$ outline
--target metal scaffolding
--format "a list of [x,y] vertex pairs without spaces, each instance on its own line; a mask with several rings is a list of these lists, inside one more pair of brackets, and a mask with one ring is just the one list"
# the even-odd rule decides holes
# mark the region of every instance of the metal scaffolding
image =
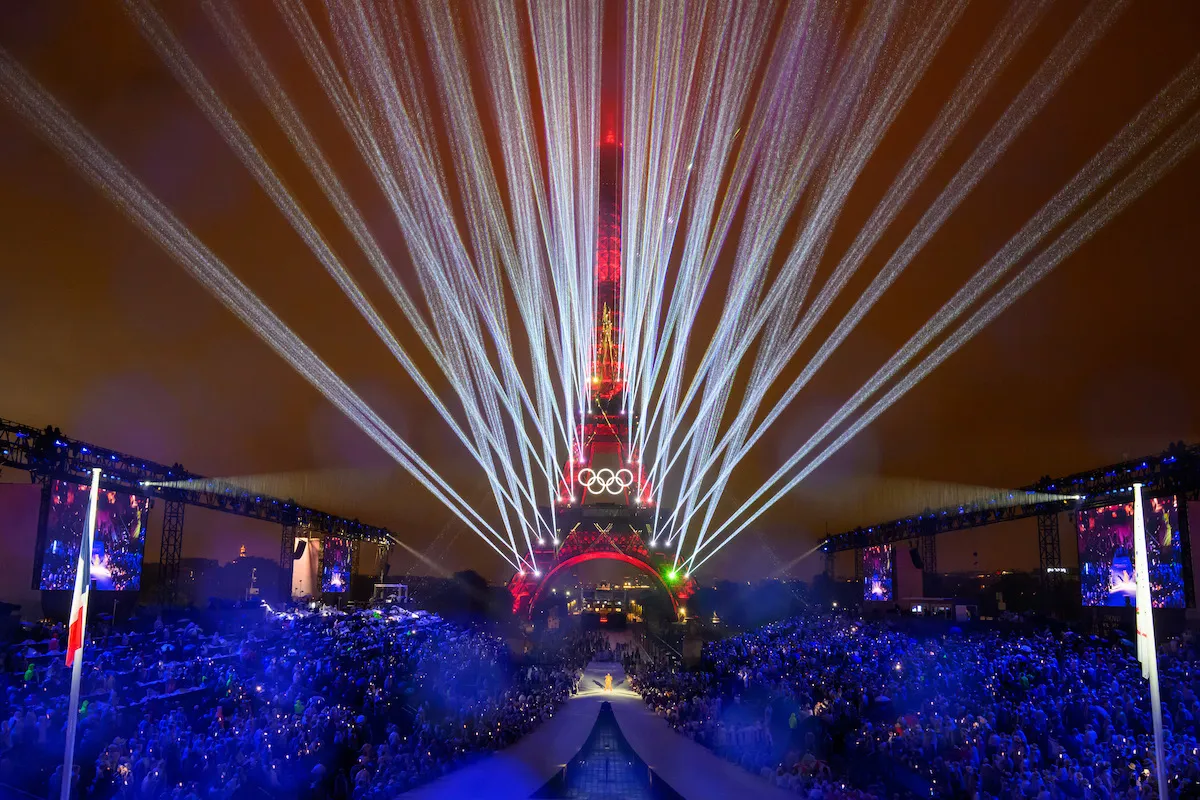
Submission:
[[1059,517],[1058,513],[1047,513],[1037,516],[1038,542],[1040,574],[1042,579],[1047,586],[1058,585],[1063,579]]
[[191,473],[178,463],[169,466],[125,453],[67,437],[56,427],[39,428],[0,418],[0,466],[26,471],[34,481],[42,483],[42,504],[39,512],[38,537],[32,581],[33,588],[40,588],[42,557],[45,551],[45,535],[53,485],[56,480],[77,483],[89,481],[92,468],[101,469],[101,489],[166,502],[160,553],[160,601],[171,603],[177,596],[186,506],[191,505],[282,525],[280,595],[289,596],[294,542],[297,530],[301,528],[313,535],[335,535],[351,541],[388,542],[394,537],[388,530],[270,496],[258,494],[236,484]]
[[183,501],[171,499],[165,503],[160,548],[160,566],[159,599],[163,605],[173,604],[177,598],[186,505]]
[[179,464],[170,466],[64,436],[59,429],[50,427],[41,429],[0,418],[0,466],[27,471],[36,478],[55,479],[83,483],[90,481],[91,468],[102,469],[101,488],[152,499],[174,501],[264,521],[286,524],[287,519],[296,520],[302,527],[315,533],[336,535],[351,539],[379,542],[393,535],[386,529],[300,505],[288,500],[255,493],[242,486],[192,473]]
[[1200,445],[1176,443],[1160,454],[1057,478],[1044,477],[1034,484],[1010,491],[1007,498],[992,498],[968,505],[922,511],[907,517],[834,534],[825,538],[820,546],[827,552],[893,544],[910,539],[1033,517],[1040,517],[1083,508],[1093,508],[1125,502],[1134,482],[1142,483],[1147,497],[1194,496],[1200,493]]
[[936,536],[932,534],[928,534],[920,537],[919,542],[919,550],[922,562],[923,571],[928,574],[936,575],[938,571],[937,566],[937,545]]

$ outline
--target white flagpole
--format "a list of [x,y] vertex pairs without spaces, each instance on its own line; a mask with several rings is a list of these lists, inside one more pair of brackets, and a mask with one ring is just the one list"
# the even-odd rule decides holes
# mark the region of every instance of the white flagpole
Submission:
[[1142,496],[1142,484],[1138,483],[1134,485],[1134,526],[1137,638],[1137,650],[1143,676],[1149,680],[1151,700],[1157,781],[1160,800],[1166,800],[1167,794],[1161,707],[1157,663],[1157,654],[1152,612],[1152,601],[1148,570],[1148,557]]
[[[97,514],[100,468],[94,468],[92,474],[87,523],[81,540],[76,578],[75,597],[83,596],[80,610],[80,650],[73,655],[71,688],[62,779],[60,796],[61,800],[70,800],[73,771],[73,761],[79,706],[79,699],[86,629],[87,609],[90,592],[90,562]],[[68,635],[68,648],[71,639]]]

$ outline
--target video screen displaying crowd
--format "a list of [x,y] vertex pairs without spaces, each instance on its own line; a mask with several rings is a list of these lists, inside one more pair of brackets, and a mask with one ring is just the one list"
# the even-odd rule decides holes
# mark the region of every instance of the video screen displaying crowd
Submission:
[[[143,633],[118,632],[98,638],[86,651],[74,784],[76,796],[92,798],[223,800],[260,797],[353,800],[392,797],[515,741],[548,718],[576,689],[580,673],[599,643],[595,635],[565,636],[540,646],[535,658],[513,657],[503,639],[450,624],[435,615],[388,610],[274,615],[224,635],[185,621],[165,626],[160,620]],[[61,764],[70,673],[63,665],[64,631],[57,625],[5,650],[0,723],[0,782],[40,797],[58,797],[63,777]]]
[[[1076,524],[1078,534],[1082,601],[1084,606],[1134,606],[1136,593],[1134,531],[1134,505],[1128,504],[1079,511]],[[1146,499],[1144,514],[1151,597],[1154,607],[1184,608],[1186,603],[1183,538],[1180,534],[1178,501],[1176,497]]]
[[[680,732],[781,787],[815,799],[882,797],[1005,798],[1106,800],[1157,797],[1149,692],[1130,644],[1028,627],[917,637],[887,624],[827,615],[813,615],[772,624],[753,632],[706,644],[698,668],[688,670],[663,665],[634,669],[633,685],[651,707]],[[1169,642],[1159,654],[1169,796],[1200,796],[1200,746],[1196,740],[1200,706],[1200,653],[1191,638]]]
[[[143,558],[145,529],[149,511],[149,501],[136,496],[108,491],[99,492],[95,532],[90,560],[90,575],[95,588],[105,591],[137,591],[140,587]],[[88,486],[62,481],[53,481],[46,530],[46,542],[42,560],[39,588],[45,590],[73,590],[80,546],[89,508],[90,490]]]

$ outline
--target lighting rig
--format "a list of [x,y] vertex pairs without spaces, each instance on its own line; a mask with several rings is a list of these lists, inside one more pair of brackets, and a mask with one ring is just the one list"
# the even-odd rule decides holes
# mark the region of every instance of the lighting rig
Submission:
[[[831,535],[822,540],[820,549],[826,554],[886,545],[920,538],[926,550],[922,554],[925,564],[931,563],[927,552],[933,552],[933,537],[939,534],[1032,517],[1038,518],[1040,568],[1044,576],[1062,576],[1062,566],[1058,516],[1061,511],[1076,512],[1082,509],[1102,507],[1119,502],[1132,502],[1132,485],[1141,482],[1146,497],[1178,496],[1182,499],[1200,500],[1200,445],[1177,442],[1160,454],[1131,460],[1057,478],[1044,477],[1033,484],[976,503],[925,511],[919,514]],[[1187,531],[1187,503],[1180,502],[1180,527]],[[1185,563],[1185,582],[1191,587],[1190,563]]]
[[[174,600],[182,545],[184,508],[189,505],[279,524],[282,528],[280,569],[290,572],[296,531],[303,530],[387,547],[395,536],[388,530],[245,489],[228,482],[192,473],[177,463],[170,466],[67,437],[57,427],[38,428],[0,418],[0,466],[27,471],[33,482],[43,483],[43,513],[48,507],[51,480],[87,482],[93,468],[101,468],[101,488],[166,502],[160,557],[163,601]],[[44,528],[39,518],[39,537]]]

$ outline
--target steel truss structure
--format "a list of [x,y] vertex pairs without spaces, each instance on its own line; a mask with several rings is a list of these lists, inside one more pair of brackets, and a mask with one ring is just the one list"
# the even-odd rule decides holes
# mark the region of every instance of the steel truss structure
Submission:
[[[175,598],[184,530],[184,507],[190,505],[273,523],[282,526],[281,563],[290,577],[293,543],[299,529],[317,535],[335,535],[342,538],[385,546],[395,537],[389,530],[297,504],[293,501],[254,493],[230,483],[189,472],[178,464],[169,466],[68,437],[55,427],[38,428],[0,418],[0,466],[29,472],[33,481],[43,483],[42,509],[39,514],[39,552],[49,504],[49,483],[54,480],[89,482],[92,468],[101,468],[101,488],[166,502],[161,550],[162,598],[166,603]],[[40,571],[40,551],[34,558]],[[283,580],[283,586],[290,586],[290,580]]]
[[1061,543],[1058,513],[1048,513],[1037,516],[1039,559],[1040,574],[1046,584],[1056,584],[1061,582],[1062,572],[1062,566]]
[[937,574],[937,543],[935,535],[927,535],[921,537],[919,541],[919,550],[922,561],[922,568],[925,573],[932,574]]
[[[1099,507],[1119,502],[1134,483],[1141,482],[1146,497],[1178,496],[1182,499],[1200,499],[1200,446],[1176,443],[1159,455],[1149,456],[1059,478],[1043,478],[1033,485],[1014,490],[1013,494],[1025,494],[1031,497],[1029,502],[967,506],[923,511],[917,515],[830,535],[820,545],[826,553],[892,544],[914,538],[934,537],[939,534],[1032,517],[1055,517],[1054,530],[1057,531],[1057,516],[1060,512]],[[1061,552],[1056,532],[1053,537],[1057,563],[1050,566],[1061,566]],[[1066,499],[1040,499],[1047,495],[1069,495]],[[1039,543],[1042,528],[1039,520]]]
[[184,528],[184,523],[186,504],[175,499],[168,499],[165,504],[160,547],[160,565],[159,598],[161,603],[168,604],[175,602],[177,593]]

